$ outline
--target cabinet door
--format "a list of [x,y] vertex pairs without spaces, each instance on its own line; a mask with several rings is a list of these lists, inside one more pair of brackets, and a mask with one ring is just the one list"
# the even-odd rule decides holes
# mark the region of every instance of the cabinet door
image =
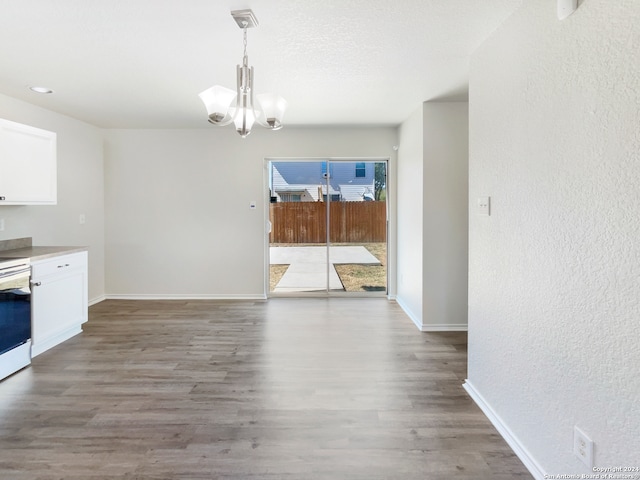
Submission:
[[55,204],[57,199],[56,133],[0,119],[0,205],[23,204]]
[[32,276],[32,357],[37,355],[81,332],[81,324],[87,321],[88,310],[87,299],[87,280],[86,253],[78,253],[33,265]]

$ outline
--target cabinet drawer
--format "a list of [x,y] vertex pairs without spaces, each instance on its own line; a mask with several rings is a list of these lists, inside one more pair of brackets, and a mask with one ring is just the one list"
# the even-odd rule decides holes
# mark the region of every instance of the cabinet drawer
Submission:
[[76,253],[57,256],[52,258],[36,262],[32,262],[32,280],[37,280],[43,277],[54,274],[62,274],[66,271],[78,268],[86,269],[87,265],[87,252],[80,252]]

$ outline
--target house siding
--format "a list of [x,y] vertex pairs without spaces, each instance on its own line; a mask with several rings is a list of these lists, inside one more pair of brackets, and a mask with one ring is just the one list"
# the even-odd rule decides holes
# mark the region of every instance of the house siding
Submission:
[[[301,161],[299,162],[272,162],[272,196],[276,196],[279,201],[283,201],[281,193],[289,192],[302,193],[302,201],[319,201],[318,187],[322,187],[322,192],[326,195],[326,180],[323,175],[324,171],[322,161]],[[329,186],[331,195],[340,195],[341,201],[363,201],[365,193],[373,198],[375,190],[374,178],[375,174],[375,162],[365,162],[365,176],[356,178],[356,162],[347,162],[335,161],[329,163]]]

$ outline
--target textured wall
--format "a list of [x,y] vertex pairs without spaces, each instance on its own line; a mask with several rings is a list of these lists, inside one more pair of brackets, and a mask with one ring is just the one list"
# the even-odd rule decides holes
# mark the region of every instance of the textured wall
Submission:
[[[547,474],[588,472],[572,453],[573,425],[577,425],[595,440],[595,465],[640,465],[640,320],[640,98],[640,1],[585,0],[574,14],[562,23],[556,19],[554,2],[528,1],[476,53],[472,61],[470,88],[470,165],[469,380]],[[475,201],[479,195],[491,195],[493,211],[490,217],[474,215]]]
[[468,104],[464,102],[425,102],[399,127],[398,176],[398,293],[397,300],[419,329],[424,331],[451,330],[466,330],[467,326],[468,164]]
[[423,109],[423,152],[424,157],[423,182],[423,330],[467,330],[468,244],[468,102],[425,102]]

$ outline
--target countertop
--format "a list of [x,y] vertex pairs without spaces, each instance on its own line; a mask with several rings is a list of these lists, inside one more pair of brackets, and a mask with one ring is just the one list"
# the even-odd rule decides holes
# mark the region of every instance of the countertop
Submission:
[[78,246],[32,246],[30,247],[26,247],[0,251],[0,257],[13,258],[30,258],[31,262],[35,262],[62,255],[79,252],[88,251],[88,247]]

